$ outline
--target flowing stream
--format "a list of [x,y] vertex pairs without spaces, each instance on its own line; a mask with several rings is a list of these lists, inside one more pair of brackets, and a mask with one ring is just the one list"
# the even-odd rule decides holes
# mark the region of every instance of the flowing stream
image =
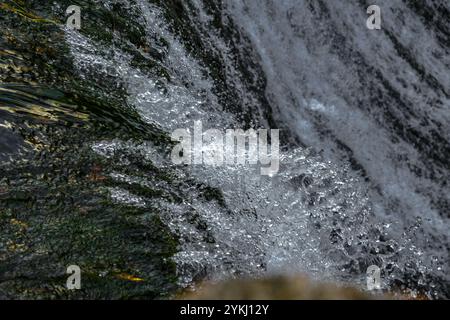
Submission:
[[[72,1],[82,8],[83,26],[77,31],[58,24],[49,38],[61,45],[71,72],[51,82],[41,65],[42,80],[2,78],[3,103],[0,107],[1,159],[9,168],[40,152],[12,129],[18,115],[28,93],[56,109],[55,118],[66,114],[88,124],[94,133],[82,133],[81,152],[103,165],[97,171],[81,170],[97,188],[85,193],[91,195],[102,190],[111,208],[120,208],[94,223],[102,223],[125,208],[143,213],[136,221],[141,234],[154,232],[151,220],[155,216],[177,242],[163,260],[175,262],[173,287],[145,261],[146,242],[141,242],[129,265],[118,258],[109,265],[89,260],[96,252],[81,254],[93,277],[112,274],[121,279],[159,278],[162,286],[152,285],[152,297],[173,292],[174,288],[192,286],[201,279],[219,280],[233,277],[304,273],[317,280],[351,284],[365,289],[367,268],[373,264],[381,268],[383,289],[434,298],[449,297],[449,268],[450,76],[450,4],[446,1],[377,1],[382,10],[382,30],[367,30],[366,1],[248,0],[223,1],[195,0],[165,1],[130,0]],[[175,166],[170,159],[171,142],[166,138],[177,128],[193,129],[194,121],[202,121],[203,129],[280,129],[281,143],[280,171],[272,177],[262,176],[256,166]],[[6,234],[0,247],[0,260],[11,266],[48,250],[29,245],[31,252],[8,253],[11,242]],[[7,221],[18,221],[17,208],[2,193],[2,186],[21,188],[25,184],[10,171],[0,185]],[[67,1],[49,1],[49,5],[34,4],[28,9],[47,18],[64,16]],[[71,101],[36,90],[37,84],[58,88],[66,94],[75,86],[65,78],[76,78],[82,89]],[[46,120],[33,133],[44,146],[55,133],[41,128],[53,126]],[[61,144],[69,143],[74,119],[59,126],[65,134]],[[0,266],[0,282],[14,281],[18,277]],[[62,260],[57,256],[49,260],[77,263],[77,255],[67,251]],[[10,286],[0,286],[0,296],[15,296]],[[156,252],[165,245],[150,241],[149,251]],[[120,256],[123,249],[133,256],[132,248],[125,245],[113,253]],[[7,44],[2,54],[20,52]],[[121,243],[136,239],[130,231]],[[17,83],[25,83],[33,89],[16,88]],[[105,102],[94,109],[92,99]],[[51,117],[37,111],[28,116]],[[80,228],[78,235],[95,231]],[[142,134],[148,128],[157,135]],[[13,8],[21,1],[10,1]],[[101,200],[92,198],[89,205]]]

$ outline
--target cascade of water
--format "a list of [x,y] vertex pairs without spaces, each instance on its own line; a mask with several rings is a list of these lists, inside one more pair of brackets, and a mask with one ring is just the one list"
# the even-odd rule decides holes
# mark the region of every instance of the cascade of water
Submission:
[[[161,209],[162,219],[180,239],[180,250],[175,256],[182,285],[188,285],[200,277],[220,278],[237,275],[256,275],[268,272],[306,272],[317,278],[363,284],[367,267],[375,263],[384,269],[385,285],[390,286],[410,275],[420,285],[434,286],[429,274],[448,281],[443,265],[448,259],[448,220],[441,214],[446,207],[435,206],[448,200],[442,191],[442,181],[448,179],[448,164],[424,156],[428,149],[415,148],[414,139],[396,127],[399,123],[428,139],[429,145],[445,151],[448,146],[432,141],[433,132],[449,123],[448,74],[448,57],[435,38],[425,37],[427,30],[419,20],[409,18],[413,11],[400,3],[389,5],[388,16],[400,10],[408,26],[437,50],[431,54],[413,43],[406,29],[380,35],[367,34],[363,10],[353,3],[320,5],[305,1],[229,1],[222,7],[221,18],[236,23],[237,32],[249,39],[267,82],[265,90],[276,123],[286,123],[303,143],[323,152],[323,158],[307,148],[294,147],[282,153],[280,172],[274,178],[262,177],[254,167],[236,166],[181,168],[173,165],[168,157],[151,144],[138,145],[122,140],[95,142],[92,149],[104,156],[133,149],[141,152],[143,160],[175,173],[179,180],[192,179],[219,190],[224,203],[203,201],[197,188],[189,187],[182,191],[186,201],[175,203],[162,198],[151,204]],[[170,80],[152,78],[132,65],[126,53],[118,48],[98,44],[75,31],[67,31],[66,38],[77,66],[85,77],[113,76],[125,84],[129,102],[148,123],[155,124],[168,133],[177,128],[191,128],[194,120],[201,120],[206,128],[237,128],[245,126],[235,113],[223,106],[216,89],[216,77],[206,65],[191,55],[169,26],[162,9],[145,1],[135,1],[142,15],[140,23],[145,24],[149,34],[156,33],[168,43],[164,66],[169,71]],[[246,104],[257,104],[259,100],[246,91],[234,62],[240,58],[233,48],[240,43],[229,44],[211,25],[214,18],[203,1],[195,0],[186,3],[196,15],[195,28],[206,34],[204,47],[220,52],[228,81]],[[412,46],[415,60],[425,68],[437,86],[428,83],[419,90],[420,77],[405,57],[398,58],[398,48]],[[110,194],[116,201],[138,206],[148,206],[148,200],[115,187]],[[116,171],[111,178],[129,183],[152,184],[151,178],[133,177]],[[368,182],[359,177],[356,168],[364,170]],[[179,192],[172,184],[157,187]],[[442,132],[440,139],[448,142],[448,132]],[[428,126],[420,126],[419,119],[426,119]],[[404,68],[392,69],[394,64],[402,64]],[[252,105],[257,110],[262,106]]]

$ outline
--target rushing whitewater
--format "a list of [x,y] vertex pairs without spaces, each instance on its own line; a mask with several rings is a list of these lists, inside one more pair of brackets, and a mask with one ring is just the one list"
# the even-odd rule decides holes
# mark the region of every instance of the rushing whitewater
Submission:
[[[280,128],[284,139],[279,173],[272,177],[261,176],[255,166],[176,166],[171,162],[169,153],[163,152],[151,143],[141,144],[119,140],[93,142],[91,149],[106,158],[127,150],[137,151],[144,161],[174,173],[182,181],[192,179],[221,191],[223,202],[204,202],[196,188],[185,188],[180,191],[189,201],[174,203],[163,198],[149,200],[120,188],[110,188],[113,201],[141,207],[158,206],[162,220],[181,240],[175,257],[181,285],[187,286],[202,278],[219,279],[243,275],[257,276],[269,273],[306,273],[315,278],[364,285],[367,266],[379,265],[384,289],[422,291],[431,298],[448,295],[449,273],[448,240],[450,131],[450,73],[448,1],[438,1],[421,6],[399,1],[382,1],[382,30],[366,29],[366,7],[359,1],[211,1],[192,0],[180,1],[182,22],[171,20],[166,6],[140,1],[117,1],[136,8],[141,13],[139,24],[145,25],[149,39],[156,33],[169,45],[153,49],[165,53],[164,65],[171,79],[151,77],[132,65],[130,55],[114,45],[98,44],[77,31],[66,30],[66,38],[79,71],[87,78],[112,77],[125,86],[129,104],[148,122],[170,133],[175,129],[192,127],[196,120],[202,121],[205,128]],[[153,185],[152,177],[142,178],[115,171],[110,177],[121,182]],[[183,34],[183,23],[188,24],[192,33]],[[114,1],[101,1],[107,9]],[[173,189],[172,185],[157,185],[162,189]]]

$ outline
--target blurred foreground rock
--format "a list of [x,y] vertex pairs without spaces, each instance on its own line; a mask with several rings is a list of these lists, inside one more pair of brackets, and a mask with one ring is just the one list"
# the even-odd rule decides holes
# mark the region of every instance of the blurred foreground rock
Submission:
[[258,279],[239,279],[226,281],[215,284],[209,283],[202,284],[195,292],[189,292],[181,294],[179,299],[190,299],[195,300],[199,299],[214,300],[279,300],[308,300],[312,299],[327,300],[360,300],[387,299],[387,296],[371,294],[354,288],[339,286],[335,284],[323,283],[317,283],[304,276],[287,277],[277,276],[277,277]]

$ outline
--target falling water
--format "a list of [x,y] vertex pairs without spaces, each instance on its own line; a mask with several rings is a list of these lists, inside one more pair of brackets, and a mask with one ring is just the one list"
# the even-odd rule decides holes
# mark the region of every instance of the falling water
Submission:
[[[168,134],[178,128],[192,129],[195,120],[201,120],[205,129],[252,128],[281,128],[282,148],[279,172],[272,177],[261,176],[257,167],[237,165],[217,166],[175,166],[170,159],[170,143],[163,147],[152,141],[139,142],[118,137],[91,141],[90,149],[108,162],[132,153],[140,163],[149,164],[172,177],[164,181],[144,171],[134,175],[119,168],[108,173],[108,178],[118,183],[107,188],[114,203],[157,211],[161,220],[179,240],[174,257],[180,287],[192,286],[200,279],[224,279],[241,276],[261,276],[267,274],[305,273],[315,279],[346,283],[364,287],[367,267],[374,264],[382,269],[382,285],[386,290],[422,293],[431,298],[448,296],[449,171],[450,73],[449,37],[448,4],[444,1],[421,5],[398,1],[382,1],[383,29],[374,31],[364,27],[367,18],[365,1],[219,1],[185,0],[173,6],[159,1],[99,1],[98,6],[110,11],[118,4],[138,14],[133,23],[144,27],[146,40],[154,47],[144,50],[129,42],[126,50],[121,44],[121,35],[113,31],[111,41],[101,42],[80,31],[64,28],[64,38],[76,69],[82,78],[93,82],[111,78],[116,86],[101,88],[106,91],[124,89],[127,107],[137,112],[144,122]],[[148,63],[157,64],[165,73],[150,73],[135,63],[135,52]],[[123,185],[137,185],[167,196],[136,195]],[[426,20],[431,11],[436,20]],[[163,57],[155,62],[153,56]]]

